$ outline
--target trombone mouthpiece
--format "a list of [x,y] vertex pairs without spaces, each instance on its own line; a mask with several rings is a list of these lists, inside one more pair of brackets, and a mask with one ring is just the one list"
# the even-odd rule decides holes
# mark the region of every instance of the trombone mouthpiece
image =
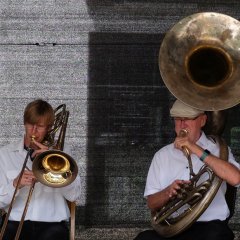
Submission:
[[31,137],[31,142],[33,142],[35,138],[35,136],[33,134]]

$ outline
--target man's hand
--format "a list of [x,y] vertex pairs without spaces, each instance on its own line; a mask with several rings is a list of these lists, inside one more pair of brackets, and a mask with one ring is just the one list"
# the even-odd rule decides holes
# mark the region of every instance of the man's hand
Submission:
[[175,198],[177,195],[180,189],[184,187],[182,186],[186,185],[184,184],[189,185],[191,182],[188,180],[175,180],[172,184],[167,187],[167,191],[169,199]]
[[37,142],[34,138],[33,140],[33,144],[37,146],[38,149],[35,149],[31,156],[32,158],[33,156],[33,158],[41,153],[46,151],[49,150],[48,146],[42,145],[44,144]]
[[[34,176],[32,171],[26,170],[24,171],[19,184],[19,189],[25,186],[29,186],[36,180],[35,176]],[[20,176],[18,176],[18,177],[14,179],[13,184],[14,187],[18,186],[17,185],[18,180]]]

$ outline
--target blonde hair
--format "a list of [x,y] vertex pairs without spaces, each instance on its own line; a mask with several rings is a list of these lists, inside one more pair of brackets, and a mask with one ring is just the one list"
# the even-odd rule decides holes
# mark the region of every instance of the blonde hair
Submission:
[[47,102],[41,99],[37,99],[37,100],[30,102],[26,107],[24,113],[24,124],[28,123],[31,124],[36,124],[41,120],[39,119],[43,120],[44,124],[47,126],[52,126],[54,122],[55,118],[54,110],[53,109],[51,105]]

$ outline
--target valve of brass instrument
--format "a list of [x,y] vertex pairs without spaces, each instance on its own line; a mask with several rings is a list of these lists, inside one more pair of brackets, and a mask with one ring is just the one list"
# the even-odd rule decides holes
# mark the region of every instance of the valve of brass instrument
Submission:
[[176,198],[179,199],[183,199],[187,196],[188,192],[190,192],[193,188],[193,187],[192,183],[188,184],[187,183],[183,183],[181,186],[181,188],[177,190],[177,193]]

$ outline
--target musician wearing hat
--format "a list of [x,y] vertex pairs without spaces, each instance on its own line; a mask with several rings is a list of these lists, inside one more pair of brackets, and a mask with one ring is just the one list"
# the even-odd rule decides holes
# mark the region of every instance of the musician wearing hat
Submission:
[[[181,190],[191,185],[190,179],[206,166],[214,172],[219,178],[223,180],[213,199],[207,208],[198,218],[195,222],[191,222],[187,228],[171,236],[159,233],[156,228],[144,231],[138,234],[135,240],[161,240],[165,239],[184,240],[233,240],[234,236],[232,231],[229,227],[226,220],[229,215],[229,209],[225,199],[226,183],[237,187],[240,183],[240,166],[235,160],[230,148],[226,146],[226,152],[228,152],[228,160],[221,159],[220,152],[220,146],[218,142],[211,138],[207,137],[203,130],[207,120],[207,116],[205,112],[191,107],[176,99],[170,111],[170,115],[174,118],[176,137],[174,142],[160,149],[154,156],[148,172],[145,189],[144,196],[147,200],[147,204],[153,216],[157,216],[157,212],[179,196]],[[185,210],[180,208],[171,215],[174,217],[182,213]],[[187,156],[192,160],[190,165]],[[199,178],[204,180],[205,174]]]

